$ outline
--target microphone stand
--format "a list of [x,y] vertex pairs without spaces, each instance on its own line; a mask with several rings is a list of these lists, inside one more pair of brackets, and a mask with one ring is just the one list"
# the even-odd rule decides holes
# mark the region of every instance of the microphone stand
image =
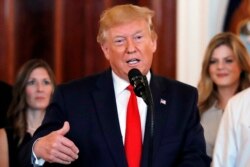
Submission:
[[153,167],[153,157],[154,131],[154,105],[152,96],[151,91],[149,87],[148,81],[145,75],[142,75],[140,71],[137,69],[131,69],[128,74],[129,80],[131,84],[132,86],[133,84],[135,94],[140,97],[142,97],[144,101],[147,105],[150,118],[150,131],[149,142],[148,163],[148,167]]
[[146,86],[147,99],[146,102],[150,116],[150,129],[149,144],[148,161],[148,163],[149,167],[153,167],[153,149],[154,139],[153,141],[154,137],[154,104],[153,99],[146,76],[142,76],[144,77],[144,81],[148,83],[145,84],[149,86]]

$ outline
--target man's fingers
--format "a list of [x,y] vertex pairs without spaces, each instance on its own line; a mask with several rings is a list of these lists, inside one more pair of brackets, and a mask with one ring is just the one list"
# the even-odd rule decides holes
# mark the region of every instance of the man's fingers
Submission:
[[55,163],[66,164],[66,165],[71,164],[72,161],[68,160],[64,160],[59,157],[53,156],[54,157],[50,157],[48,160],[47,158],[47,162],[51,163]]
[[[73,159],[67,159],[71,161],[76,159],[78,158],[78,154],[79,150],[78,149],[74,144],[73,142],[66,138],[60,143],[60,146],[56,149],[57,151],[63,153],[61,154],[65,154],[65,155],[70,157],[71,158]],[[67,143],[66,145],[63,143]]]
[[78,158],[78,155],[76,155],[76,158],[73,158],[72,155],[68,155],[67,152],[67,151],[69,152],[71,151],[67,148],[66,148],[62,151],[64,152],[60,152],[60,150],[53,150],[50,155],[51,155],[48,159],[47,161],[50,162],[54,162],[59,163],[68,164],[74,161]]
[[79,152],[79,150],[73,142],[67,138],[64,137],[61,142],[61,144],[65,147],[70,149],[68,150],[71,150],[74,154],[78,154]]

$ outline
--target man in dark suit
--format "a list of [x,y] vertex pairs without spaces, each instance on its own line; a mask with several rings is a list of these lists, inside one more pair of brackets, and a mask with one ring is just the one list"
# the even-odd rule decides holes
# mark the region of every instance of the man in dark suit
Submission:
[[[191,86],[155,75],[150,70],[152,64],[153,56],[157,46],[157,36],[154,30],[152,20],[154,12],[148,8],[131,5],[119,5],[105,11],[101,16],[99,33],[97,39],[103,51],[106,58],[110,63],[111,68],[99,74],[87,77],[82,79],[58,86],[54,94],[53,100],[47,111],[42,125],[34,135],[33,143],[30,144],[28,157],[32,155],[34,164],[43,164],[44,160],[50,163],[56,163],[74,166],[85,167],[95,166],[112,167],[137,167],[141,166],[168,167],[184,166],[203,167],[210,165],[210,160],[206,155],[204,138],[197,108],[197,90]],[[139,165],[128,165],[128,157],[125,150],[126,136],[126,110],[130,93],[127,89],[129,83],[128,72],[134,68],[138,69],[149,81],[154,103],[154,120],[153,133],[151,133],[151,115],[147,110],[147,106],[140,96],[137,99],[139,110],[142,139],[142,151],[139,157]]]

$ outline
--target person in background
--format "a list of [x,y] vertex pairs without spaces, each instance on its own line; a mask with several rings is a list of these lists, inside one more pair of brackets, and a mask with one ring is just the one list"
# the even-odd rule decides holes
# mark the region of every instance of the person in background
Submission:
[[[41,126],[36,132],[32,141],[23,151],[26,156],[20,159],[29,163],[32,156],[32,163],[36,165],[43,165],[44,161],[50,163],[54,166],[66,165],[82,167],[98,166],[109,167],[140,167],[151,166],[156,167],[169,166],[182,166],[205,167],[209,166],[211,161],[207,156],[205,150],[205,142],[203,133],[203,129],[200,123],[199,114],[197,106],[198,94],[195,88],[186,84],[155,75],[151,70],[152,60],[157,47],[157,35],[155,31],[152,19],[154,12],[146,7],[142,7],[130,4],[124,4],[115,6],[104,11],[101,16],[99,31],[97,38],[105,57],[109,62],[111,67],[104,72],[67,83],[58,86],[56,90],[51,104],[48,108],[43,122]],[[154,124],[153,143],[151,133],[151,114],[147,114],[147,106],[141,97],[135,97],[133,89],[134,85],[130,85],[128,74],[134,68],[139,70],[149,83],[154,102]],[[136,109],[138,105],[138,111],[133,111],[135,115],[130,117],[130,108],[127,112],[127,106],[132,100],[134,105],[131,109]],[[128,141],[130,132],[135,132],[132,137],[134,140]],[[134,146],[128,148],[127,146],[134,142],[137,138],[138,139]],[[131,130],[128,125],[136,122],[136,126],[133,126]],[[127,121],[136,117],[140,120],[134,121]]]
[[0,81],[0,128],[6,127],[8,123],[7,118],[7,111],[11,101],[12,97],[12,86],[7,83],[3,81]]
[[206,142],[206,150],[208,155],[212,157],[216,136],[218,128],[223,112],[228,101],[232,96],[250,86],[250,62],[247,50],[243,44],[240,40],[239,37],[229,32],[224,32],[216,35],[212,38],[206,50],[202,66],[201,76],[200,80],[198,84],[198,88],[199,96],[198,105],[201,116],[201,123],[204,129],[204,133]]
[[48,64],[44,61],[40,59],[31,59],[23,65],[19,71],[15,82],[13,86],[13,98],[11,103],[7,114],[10,126],[0,129],[0,167],[17,167],[21,165],[17,163],[17,156],[20,148],[24,145],[30,140],[33,135],[34,131],[39,127],[44,117],[46,109],[50,102],[55,86],[55,79],[54,74],[52,70]]
[[249,89],[244,90],[233,97],[229,100],[222,118],[217,135],[213,157],[212,167],[250,167],[250,146],[249,148],[250,142],[250,120],[249,122],[250,114],[250,101],[249,103],[250,95],[250,87]]

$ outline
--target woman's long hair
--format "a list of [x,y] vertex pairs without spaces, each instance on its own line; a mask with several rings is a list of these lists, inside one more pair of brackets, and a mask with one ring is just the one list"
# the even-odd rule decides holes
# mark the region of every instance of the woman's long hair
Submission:
[[43,68],[47,71],[51,81],[53,89],[55,88],[55,83],[56,85],[54,73],[50,67],[44,60],[38,59],[32,59],[28,61],[20,68],[20,69],[17,75],[15,82],[13,86],[13,98],[11,103],[7,114],[10,125],[14,130],[14,137],[16,137],[19,139],[18,144],[21,144],[26,133],[27,128],[27,124],[26,111],[28,107],[26,100],[26,96],[25,89],[30,75],[34,69],[39,68]]
[[218,101],[218,95],[217,88],[213,81],[212,80],[210,75],[209,74],[209,69],[211,57],[215,49],[222,45],[226,45],[227,46],[231,49],[233,53],[236,58],[236,60],[239,65],[241,69],[240,79],[239,83],[239,87],[235,93],[236,93],[250,86],[250,60],[248,52],[246,48],[242,42],[240,41],[239,37],[232,33],[228,32],[225,32],[218,34],[212,38],[206,50],[202,65],[201,77],[199,82],[198,84],[198,88],[199,96],[198,105],[200,113],[204,112],[212,106],[217,99]]

